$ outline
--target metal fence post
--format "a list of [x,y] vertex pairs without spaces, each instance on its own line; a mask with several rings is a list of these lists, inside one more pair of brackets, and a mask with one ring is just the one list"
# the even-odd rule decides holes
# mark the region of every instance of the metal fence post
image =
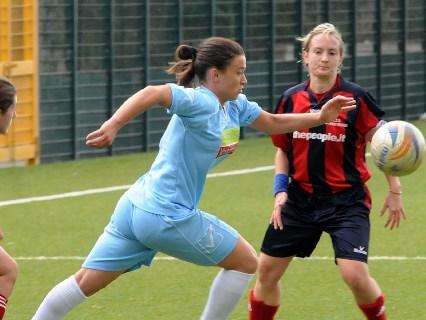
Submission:
[[216,2],[215,0],[211,0],[210,3],[210,35],[213,36],[215,35],[215,26],[216,8]]
[[183,4],[182,0],[179,0],[178,3],[178,45],[180,45],[183,39]]
[[[143,87],[149,84],[150,74],[149,70],[150,60],[150,35],[149,37],[150,29],[150,0],[145,0],[145,29],[144,27],[145,35],[145,41],[144,64],[144,74],[145,72]],[[149,113],[148,111],[144,113],[143,124],[144,122],[144,141],[143,150],[148,152],[149,146],[150,141],[149,136]]]
[[[297,21],[298,25],[297,26],[297,32],[300,37],[303,33],[303,0],[299,0],[301,1],[297,1],[296,12]],[[302,82],[304,78],[304,73],[303,62],[299,63],[297,68],[298,74],[298,83]],[[302,44],[298,41],[296,45],[295,46],[295,56],[297,62],[299,60],[299,56],[302,50]]]
[[[108,81],[107,85],[108,89],[107,96],[109,108],[107,114],[107,118],[111,117],[113,113],[114,104],[114,63],[115,55],[113,43],[114,29],[114,0],[110,0],[109,13],[109,27],[108,34],[109,38],[108,49],[109,56],[108,63]],[[111,155],[114,153],[113,149],[113,145],[108,147],[108,154]]]
[[381,0],[376,0],[376,27],[375,40],[376,62],[376,99],[379,105],[381,104],[381,89],[382,67],[381,60],[382,48],[382,36],[381,38],[382,30],[382,19],[381,12],[382,8],[381,4]]
[[351,27],[352,35],[352,43],[351,48],[352,62],[351,66],[352,72],[352,81],[356,83],[357,77],[357,28],[356,24],[357,26],[356,8],[357,8],[356,4],[356,0],[352,0],[352,29]]
[[329,21],[330,19],[330,0],[325,0],[324,3],[324,12],[323,16],[324,22],[331,22]]
[[276,21],[275,16],[276,2],[275,0],[271,0],[271,4],[270,11],[271,17],[270,32],[271,30],[270,37],[270,73],[270,93],[269,91],[270,99],[270,109],[271,113],[274,109],[275,103],[275,75],[276,71],[275,62],[275,54],[276,32]]
[[401,98],[402,102],[401,115],[401,119],[407,119],[407,79],[407,54],[406,56],[407,50],[407,14],[407,0],[400,0],[401,12],[401,39],[400,43],[401,57]]
[[73,145],[72,153],[73,159],[78,159],[78,141],[77,122],[78,86],[78,24],[78,0],[73,0],[73,16],[72,21],[73,25],[72,34],[72,113],[72,127],[73,133],[72,132]]
[[[246,19],[246,6],[247,8],[246,0],[241,0],[240,5],[241,3],[240,20],[240,43],[243,48],[245,47],[246,29],[247,22]],[[243,139],[244,139],[245,133],[245,128],[241,128],[240,133],[240,138]]]

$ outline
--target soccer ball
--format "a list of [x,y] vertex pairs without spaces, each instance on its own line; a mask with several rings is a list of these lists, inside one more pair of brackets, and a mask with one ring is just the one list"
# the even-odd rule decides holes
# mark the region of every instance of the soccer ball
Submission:
[[425,140],[421,132],[413,125],[404,121],[391,121],[380,127],[373,136],[371,143],[371,154],[375,164],[378,168],[387,174],[393,176],[402,176],[410,174],[419,167],[423,159],[425,152]]

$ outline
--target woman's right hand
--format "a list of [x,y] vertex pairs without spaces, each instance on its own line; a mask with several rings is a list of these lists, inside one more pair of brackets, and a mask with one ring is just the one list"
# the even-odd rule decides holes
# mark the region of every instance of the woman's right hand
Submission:
[[286,202],[288,197],[287,192],[280,192],[276,194],[275,199],[274,207],[270,220],[270,224],[273,224],[274,228],[274,229],[278,229],[283,230],[283,225],[281,213],[284,206]]
[[96,148],[101,148],[109,146],[113,143],[119,129],[119,126],[110,119],[110,120],[105,121],[99,129],[88,134],[86,138],[86,145]]

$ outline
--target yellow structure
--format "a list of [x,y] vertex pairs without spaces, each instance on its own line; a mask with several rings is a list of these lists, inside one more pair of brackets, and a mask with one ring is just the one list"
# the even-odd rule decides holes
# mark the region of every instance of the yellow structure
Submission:
[[6,136],[0,136],[0,163],[22,161],[32,164],[36,163],[38,158],[38,137],[39,133],[38,122],[38,88],[37,63],[38,59],[37,52],[38,45],[37,10],[37,0],[0,0],[0,74],[10,79],[17,88],[18,96],[17,116]]

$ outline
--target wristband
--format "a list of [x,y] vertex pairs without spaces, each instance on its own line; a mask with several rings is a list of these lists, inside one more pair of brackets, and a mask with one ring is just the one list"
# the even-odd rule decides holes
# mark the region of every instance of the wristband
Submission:
[[398,192],[397,192],[390,190],[389,191],[389,192],[394,194],[401,195],[402,193],[402,191]]
[[273,194],[275,197],[277,193],[283,192],[287,192],[288,182],[288,175],[287,175],[283,173],[280,173],[275,175],[273,189]]

